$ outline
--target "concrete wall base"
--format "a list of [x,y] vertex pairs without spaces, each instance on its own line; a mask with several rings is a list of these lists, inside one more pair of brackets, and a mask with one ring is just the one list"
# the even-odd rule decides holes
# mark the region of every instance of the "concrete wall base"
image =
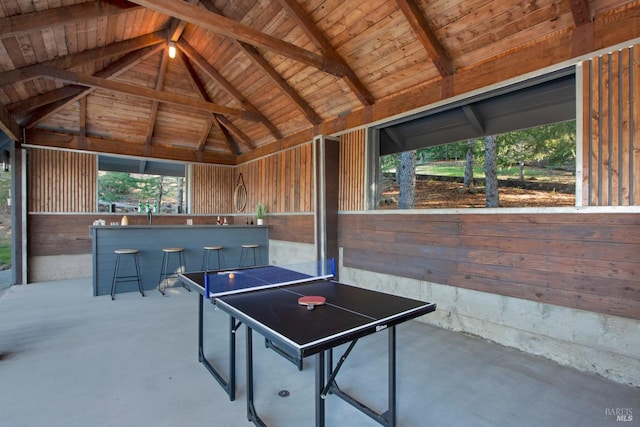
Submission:
[[29,283],[46,281],[92,277],[92,254],[82,254],[78,255],[65,255],[45,256],[29,257],[29,272],[28,279]]

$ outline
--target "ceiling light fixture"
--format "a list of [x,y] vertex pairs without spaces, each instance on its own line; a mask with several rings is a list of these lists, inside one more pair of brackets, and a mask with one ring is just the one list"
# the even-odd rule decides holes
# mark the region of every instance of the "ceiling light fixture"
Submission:
[[168,54],[171,59],[174,59],[176,56],[176,46],[175,42],[171,41],[169,43],[169,49]]

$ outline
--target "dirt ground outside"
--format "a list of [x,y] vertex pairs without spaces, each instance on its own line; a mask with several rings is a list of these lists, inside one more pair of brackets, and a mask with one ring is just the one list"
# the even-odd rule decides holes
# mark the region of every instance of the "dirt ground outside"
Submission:
[[[486,205],[484,185],[479,185],[466,189],[461,182],[453,181],[440,177],[421,176],[416,181],[415,209],[473,208],[482,208]],[[575,191],[573,186],[562,183],[541,183],[532,180],[524,182],[516,181],[500,181],[499,192],[500,207],[548,207],[575,206]],[[398,209],[399,188],[395,181],[388,181],[383,185],[380,209]]]

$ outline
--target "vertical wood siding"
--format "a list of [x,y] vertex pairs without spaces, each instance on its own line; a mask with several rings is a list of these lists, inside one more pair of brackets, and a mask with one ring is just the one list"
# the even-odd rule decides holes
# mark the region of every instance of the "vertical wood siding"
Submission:
[[365,152],[366,130],[363,129],[340,136],[340,167],[339,171],[340,175],[339,192],[339,210],[364,210],[365,187],[364,183],[365,175]]
[[199,164],[193,166],[193,187],[192,192],[193,196],[192,205],[192,210],[194,214],[222,213],[234,213],[233,198],[235,185],[233,168]]
[[97,205],[97,164],[95,154],[90,154],[64,151],[29,148],[27,152],[28,190],[28,210],[32,212],[95,212]]
[[625,206],[640,205],[640,184],[637,178],[640,174],[640,46],[635,46],[607,54],[583,63],[583,91],[584,95],[583,106],[583,192],[582,203],[586,206]]
[[247,204],[245,212],[251,214],[255,213],[257,203],[265,203],[270,213],[312,212],[314,195],[313,184],[313,161],[312,144],[309,143],[266,157],[240,165],[234,170],[234,188],[237,183],[240,173],[247,190]]
[[341,215],[339,235],[345,266],[403,277],[596,312],[640,319],[640,216],[636,214],[537,214],[472,215],[397,214],[393,215]]

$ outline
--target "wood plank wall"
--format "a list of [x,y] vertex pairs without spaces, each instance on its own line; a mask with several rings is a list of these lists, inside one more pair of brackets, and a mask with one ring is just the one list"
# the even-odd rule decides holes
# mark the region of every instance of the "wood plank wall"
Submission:
[[273,155],[239,165],[234,171],[236,185],[241,175],[247,190],[247,202],[246,211],[249,215],[255,213],[257,203],[261,202],[267,205],[269,213],[312,212],[314,204],[313,159],[312,144],[308,143]]
[[28,218],[28,233],[29,237],[28,256],[74,255],[83,254],[92,254],[92,241],[90,233],[90,227],[94,220],[106,217],[98,214],[92,215],[83,215],[37,214],[31,214]]
[[623,206],[640,205],[640,126],[640,44],[632,47],[609,53],[583,63],[583,120],[584,124],[583,137],[583,192],[582,203],[586,206]]
[[366,129],[362,129],[340,136],[340,167],[339,171],[340,175],[339,192],[339,210],[363,210],[365,199],[365,155]]
[[490,215],[476,214],[461,215],[421,214],[360,215],[342,214],[340,225],[340,244],[343,248],[344,266],[541,302],[636,319],[640,318],[640,214],[589,214],[583,213],[549,214],[534,213]]
[[28,148],[27,153],[27,181],[28,189],[27,204],[29,212],[95,212],[97,197],[97,162],[94,154],[42,149]]
[[198,164],[193,166],[192,213],[197,214],[222,213],[234,213],[233,198],[235,185],[234,180],[234,168],[209,165],[204,165]]

